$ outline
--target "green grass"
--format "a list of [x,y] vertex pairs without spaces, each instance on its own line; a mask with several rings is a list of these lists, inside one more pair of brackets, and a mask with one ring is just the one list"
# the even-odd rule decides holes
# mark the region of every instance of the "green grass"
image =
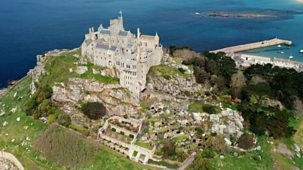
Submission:
[[74,130],[83,134],[84,133],[86,133],[87,129],[79,125],[73,124],[72,124],[68,127]]
[[54,83],[59,82],[67,82],[69,78],[76,77],[77,77],[77,74],[73,72],[70,72],[69,69],[75,69],[76,67],[75,63],[77,60],[77,58],[76,58],[71,55],[66,55],[62,56],[54,57],[51,56],[47,58],[47,62],[45,66],[45,69],[47,73],[47,75],[42,77],[41,83],[40,83],[42,87],[46,87],[44,86],[48,85],[52,86]]
[[148,74],[151,76],[155,77],[160,76],[164,77],[165,79],[169,79],[174,75],[178,75],[182,76],[186,79],[190,78],[189,77],[189,75],[185,73],[182,73],[181,71],[176,68],[172,67],[162,64],[157,66],[151,67],[151,68]]
[[[49,126],[38,120],[34,120],[32,117],[26,116],[22,106],[26,103],[30,95],[30,91],[29,86],[32,80],[28,77],[26,77],[16,85],[12,88],[0,98],[1,105],[0,106],[1,110],[5,111],[5,115],[0,117],[0,148],[15,155],[20,161],[26,170],[36,170],[34,169],[48,170],[52,169],[56,170],[67,169],[62,166],[56,163],[50,158],[44,156],[38,151],[33,148],[34,142],[40,134],[44,132]],[[101,145],[95,150],[97,150],[95,154],[92,158],[92,163],[81,169],[84,169],[96,170],[103,169],[154,169],[149,167],[129,160],[120,154],[113,151]],[[7,121],[8,125],[6,127],[2,127],[3,122]],[[18,110],[14,113],[11,113],[11,108],[15,108]],[[84,142],[80,143],[82,147],[86,145]],[[21,143],[26,141],[26,145],[22,146]],[[20,121],[18,122],[15,120],[20,116]],[[13,96],[17,92],[16,98]],[[6,107],[2,107],[3,103]],[[30,139],[27,142],[26,138]],[[12,142],[13,138],[16,141]],[[60,78],[56,78],[57,80]]]
[[199,113],[203,112],[203,103],[205,102],[201,101],[195,101],[193,102],[188,106],[188,110],[191,112],[201,112]]
[[[267,138],[263,137],[259,137],[258,139],[258,143],[262,148],[263,151],[251,151],[237,157],[235,157],[229,154],[224,155],[224,159],[220,159],[219,157],[214,158],[212,162],[212,166],[216,169],[225,170],[240,170],[245,169],[245,170],[272,169],[273,165],[273,160],[270,155],[271,149],[270,144],[267,143]],[[252,158],[256,156],[261,156],[262,160],[260,161],[255,160]]]
[[101,83],[110,84],[117,84],[119,83],[119,79],[114,77],[107,76],[103,76],[100,74],[93,74],[93,69],[99,70],[99,71],[104,69],[103,67],[95,66],[94,65],[89,63],[87,66],[88,67],[88,71],[81,75],[79,75],[73,71],[74,72],[70,72],[70,68],[71,69],[75,70],[77,68],[77,64],[74,64],[79,60],[72,55],[76,52],[72,53],[67,53],[61,56],[56,57],[50,56],[47,58],[47,62],[45,66],[45,69],[47,73],[47,75],[42,78],[41,82],[41,86],[50,85],[51,87],[54,83],[59,82],[67,82],[69,78],[76,77],[86,78],[93,79]]
[[158,165],[165,166],[172,169],[176,169],[180,166],[177,164],[173,164],[164,160],[159,162],[154,162],[156,161],[149,160],[149,164],[150,163]]
[[[53,163],[44,159],[40,159],[40,154],[33,150],[33,141],[37,136],[40,132],[47,128],[47,125],[44,124],[25,115],[25,114],[22,110],[22,105],[29,99],[30,89],[29,91],[30,78],[26,77],[1,98],[0,97],[0,102],[5,105],[4,109],[7,114],[1,117],[0,118],[0,148],[3,148],[4,150],[13,154],[17,157],[26,169],[35,169],[39,167],[39,169],[52,169]],[[10,111],[13,107],[18,109],[15,113],[10,113]],[[8,122],[8,126],[2,128],[2,123],[6,121]],[[25,138],[31,139],[25,143],[27,144],[23,146],[20,144],[27,139]],[[15,120],[20,116],[20,121],[18,122]],[[55,169],[63,169],[60,165]],[[14,95],[17,91],[17,97],[14,97]],[[11,142],[14,138],[16,142]],[[17,100],[22,96],[22,99]]]
[[39,137],[35,140],[34,144],[34,148],[42,152],[44,156],[61,165],[71,168],[78,168],[85,167],[91,164],[96,154],[97,144],[93,142],[89,141],[80,135],[68,129],[62,127],[58,125],[52,124],[49,128],[39,135]]
[[88,67],[88,71],[81,75],[79,76],[82,78],[88,78],[93,79],[101,83],[110,84],[119,84],[119,78],[107,76],[104,76],[100,74],[93,74],[92,67]]
[[135,144],[144,148],[152,150],[153,149],[151,145],[149,144],[151,143],[147,143],[140,140],[137,140]]
[[219,107],[203,102],[205,101],[198,100],[197,101],[193,101],[188,107],[188,111],[193,112],[198,112],[200,113],[205,112],[209,114],[217,114],[221,112],[219,111],[221,111]]
[[299,121],[298,125],[299,124],[297,128],[297,130],[293,137],[293,141],[295,141],[302,149],[303,147],[303,118],[302,116],[299,120]]
[[188,139],[188,136],[186,135],[182,135],[180,136],[174,137],[171,139],[175,142],[176,142]]

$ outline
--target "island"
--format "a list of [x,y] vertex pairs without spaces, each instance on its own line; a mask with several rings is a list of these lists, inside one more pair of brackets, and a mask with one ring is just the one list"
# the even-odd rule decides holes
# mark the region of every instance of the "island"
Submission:
[[196,52],[188,47],[171,46],[164,48],[161,44],[160,36],[156,32],[152,35],[143,35],[138,27],[136,35],[124,29],[124,19],[121,12],[119,18],[110,20],[108,29],[100,25],[96,31],[90,27],[79,48],[71,49],[53,50],[37,56],[37,64],[26,76],[0,93],[0,145],[3,152],[14,155],[14,162],[8,162],[7,167],[18,169],[93,169],[125,169],[129,170],[138,169],[233,169],[237,167],[241,169],[302,169],[303,127],[302,103],[303,95],[303,74],[299,70],[270,63],[251,62],[248,66],[239,62],[232,56],[221,50],[209,52]]

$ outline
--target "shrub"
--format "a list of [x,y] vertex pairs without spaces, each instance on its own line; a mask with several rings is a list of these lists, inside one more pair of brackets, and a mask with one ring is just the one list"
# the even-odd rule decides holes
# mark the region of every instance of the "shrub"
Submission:
[[82,110],[85,115],[91,119],[96,120],[101,118],[107,114],[107,110],[103,104],[102,103],[94,102],[90,102],[92,103],[88,103],[84,105],[83,104]]
[[45,99],[45,101],[44,99],[40,105],[39,105],[37,109],[38,109],[38,111],[42,113],[42,115],[46,116],[50,114],[51,114],[52,107],[52,103],[51,103],[50,99]]
[[63,126],[68,127],[71,123],[71,119],[69,115],[65,114],[60,114],[58,118],[58,123]]
[[165,141],[164,139],[162,151],[163,152],[163,156],[164,158],[168,158],[175,155],[176,153],[176,147],[174,143],[170,140],[166,139]]
[[178,68],[178,69],[183,75],[186,71],[186,70],[182,68]]
[[208,104],[203,104],[202,107],[204,112],[211,114],[217,114],[218,112],[218,108],[215,106]]
[[240,148],[247,149],[252,149],[250,148],[254,147],[254,137],[251,135],[247,133],[243,133],[245,134],[242,134],[240,138],[238,140],[238,145]]
[[56,115],[52,114],[48,116],[48,124],[51,124],[56,121],[57,118]]
[[37,107],[36,99],[35,99],[36,97],[34,96],[32,97],[26,102],[24,106],[24,111],[25,109],[26,115],[27,115],[29,116],[33,114],[33,110]]

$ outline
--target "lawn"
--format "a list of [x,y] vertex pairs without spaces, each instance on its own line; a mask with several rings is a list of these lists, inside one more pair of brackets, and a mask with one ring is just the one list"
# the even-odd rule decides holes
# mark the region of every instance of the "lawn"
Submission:
[[151,145],[149,144],[151,143],[147,143],[140,140],[137,140],[135,144],[144,148],[152,150],[153,149]]

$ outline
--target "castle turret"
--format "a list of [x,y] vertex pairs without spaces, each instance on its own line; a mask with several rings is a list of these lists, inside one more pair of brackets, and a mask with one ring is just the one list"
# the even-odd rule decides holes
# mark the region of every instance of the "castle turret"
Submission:
[[137,43],[139,44],[140,43],[140,39],[141,35],[140,28],[137,28]]
[[159,43],[160,39],[158,35],[158,34],[157,32],[154,39],[155,41],[155,45],[158,46],[159,46]]
[[102,24],[100,24],[100,26],[98,28],[98,32],[102,31],[104,29]]
[[120,13],[119,22],[120,27],[124,32],[124,26],[123,15],[122,11],[118,12]]

